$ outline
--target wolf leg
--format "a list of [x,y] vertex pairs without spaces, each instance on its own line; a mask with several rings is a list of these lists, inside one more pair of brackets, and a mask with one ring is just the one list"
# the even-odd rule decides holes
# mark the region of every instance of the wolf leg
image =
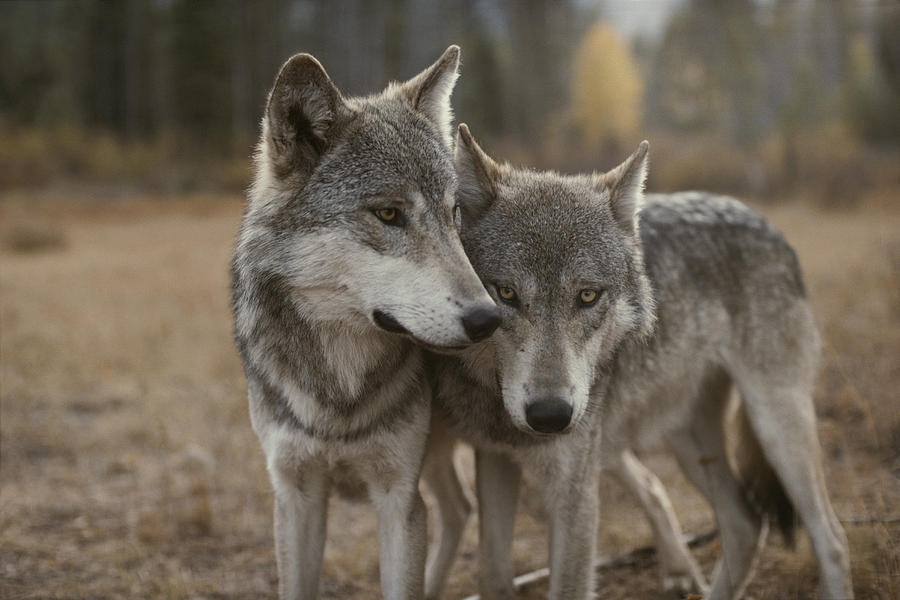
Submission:
[[419,492],[416,478],[396,481],[391,485],[377,486],[370,483],[370,492],[377,516],[380,559],[380,573],[383,597],[387,600],[412,600],[424,597],[423,580],[427,536],[426,509]]
[[712,600],[728,600],[739,598],[751,574],[758,548],[764,541],[768,527],[762,518],[749,507],[740,485],[729,469],[723,447],[721,452],[712,452],[713,445],[693,428],[677,434],[678,440],[669,442],[689,480],[699,489],[712,505],[718,525],[722,547],[722,554],[714,571],[712,587],[708,597]]
[[848,599],[853,597],[850,572],[849,552],[846,537],[828,498],[816,427],[815,415],[811,395],[803,385],[774,386],[767,382],[768,377],[742,377],[739,383],[748,419],[766,458],[777,474],[810,537],[819,566],[821,597],[829,599]]
[[329,487],[327,473],[322,468],[304,468],[302,474],[286,473],[272,468],[272,481],[275,494],[274,525],[275,546],[279,580],[279,597],[283,600],[311,600],[318,597],[318,585],[326,536],[327,506]]
[[599,515],[599,501],[597,485],[598,471],[592,462],[580,468],[568,470],[568,475],[562,475],[563,468],[557,469],[561,477],[543,476],[545,502],[550,519],[550,586],[549,599],[554,600],[587,600],[595,597],[595,580],[594,563]]
[[423,468],[423,478],[436,499],[436,529],[428,554],[425,579],[425,598],[434,599],[439,597],[454,559],[467,522],[472,509],[472,505],[460,481],[453,462],[454,438],[443,426],[433,420],[428,442],[425,461]]
[[492,452],[476,451],[476,481],[479,515],[479,530],[481,562],[479,585],[481,598],[488,600],[510,599],[516,597],[513,583],[514,573],[511,550],[514,525],[521,475],[521,468],[506,456]]
[[697,591],[708,592],[708,585],[698,564],[681,538],[682,531],[665,488],[657,476],[643,465],[630,450],[626,450],[609,464],[609,470],[634,496],[638,500],[646,515],[653,531],[660,568],[663,589],[681,592]]
[[765,539],[768,528],[767,523],[748,503],[743,488],[728,464],[724,434],[724,414],[731,386],[729,378],[723,373],[717,373],[707,382],[688,426],[668,437],[667,441],[688,478],[709,501],[714,511],[720,534],[722,553],[713,575],[712,587],[708,599],[713,600],[731,600],[739,597],[751,575],[758,549]]

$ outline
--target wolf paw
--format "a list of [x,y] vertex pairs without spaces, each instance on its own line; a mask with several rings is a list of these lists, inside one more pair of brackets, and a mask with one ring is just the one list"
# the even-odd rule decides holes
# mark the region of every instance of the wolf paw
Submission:
[[672,572],[666,572],[661,575],[662,590],[672,597],[683,598],[686,594],[693,593],[698,593],[705,596],[709,590],[708,584],[700,573]]
[[663,591],[679,597],[696,589],[693,581],[689,575],[681,575],[667,574],[662,577],[662,587]]

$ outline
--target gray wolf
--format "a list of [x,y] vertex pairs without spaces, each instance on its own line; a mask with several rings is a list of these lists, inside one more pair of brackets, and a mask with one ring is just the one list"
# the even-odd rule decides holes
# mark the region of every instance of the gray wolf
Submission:
[[418,598],[422,596],[426,513],[417,487],[430,417],[430,391],[425,380],[420,347],[461,348],[489,336],[499,321],[498,310],[466,259],[455,226],[458,216],[449,98],[457,76],[459,49],[453,45],[430,67],[407,82],[390,84],[382,93],[363,98],[344,98],[315,57],[298,53],[283,65],[268,97],[255,164],[256,170],[233,259],[233,303],[236,339],[247,377],[251,421],[262,447],[275,496],[274,527],[281,598],[316,598],[326,527],[327,498],[332,484],[345,491],[365,486],[377,512],[382,592],[387,599]]
[[423,473],[439,499],[443,541],[436,541],[426,586],[434,594],[457,536],[443,532],[467,514],[447,460],[447,438],[460,437],[475,447],[482,563],[480,586],[483,599],[512,597],[511,535],[521,471],[527,469],[541,493],[550,521],[550,598],[593,598],[593,556],[598,519],[597,466],[612,468],[631,449],[643,449],[662,439],[675,455],[688,478],[710,502],[718,523],[723,548],[708,597],[717,600],[740,597],[772,518],[789,531],[795,510],[810,536],[819,567],[822,598],[852,598],[847,541],[826,493],[811,392],[821,347],[796,256],[781,234],[759,214],[732,198],[697,192],[643,196],[648,143],[609,173],[572,176],[518,169],[494,161],[479,148],[465,126],[460,127],[456,150],[463,245],[475,269],[502,310],[502,322],[492,338],[453,357],[431,357],[428,364],[434,379],[435,449]]

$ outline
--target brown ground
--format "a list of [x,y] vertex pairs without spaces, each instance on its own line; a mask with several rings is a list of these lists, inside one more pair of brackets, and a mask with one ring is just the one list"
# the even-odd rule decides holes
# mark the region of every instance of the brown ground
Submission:
[[[230,335],[227,265],[242,206],[237,198],[144,199],[67,201],[9,193],[0,202],[0,417],[0,598],[274,598],[276,576],[271,537],[271,494],[260,451],[248,422],[243,378]],[[763,209],[797,247],[828,346],[817,401],[830,490],[850,539],[858,598],[900,598],[900,523],[884,521],[900,514],[900,211],[895,190],[851,212],[823,212],[801,202]],[[322,588],[324,598],[378,598],[377,553],[370,507],[333,500]],[[792,553],[772,536],[748,595],[757,598],[815,598],[815,567],[804,535]],[[649,531],[635,505],[618,486],[604,480],[600,553],[618,553],[649,542]],[[514,549],[519,572],[543,566],[546,559],[546,535],[538,502],[524,489]],[[664,454],[646,458],[667,484],[686,531],[711,528],[711,513]],[[601,598],[658,598],[654,568],[640,565],[605,571],[600,578]],[[475,592],[476,538],[473,518],[446,597],[456,598]],[[713,567],[715,542],[696,551],[707,569]],[[547,590],[538,584],[522,597],[540,598]],[[471,473],[471,459],[464,451],[461,459]]]

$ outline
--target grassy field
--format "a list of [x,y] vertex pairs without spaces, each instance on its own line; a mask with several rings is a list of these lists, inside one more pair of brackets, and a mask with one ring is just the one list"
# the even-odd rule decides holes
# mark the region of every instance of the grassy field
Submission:
[[[0,598],[274,598],[276,577],[271,531],[271,495],[261,452],[248,421],[244,380],[230,334],[228,262],[242,207],[237,197],[95,199],[8,193],[0,205]],[[827,345],[816,397],[830,492],[849,536],[858,598],[900,598],[900,382],[900,191],[893,189],[865,201],[851,211],[824,211],[800,200],[762,208],[797,247]],[[373,514],[367,505],[332,500],[322,591],[325,598],[378,598],[378,563]],[[808,543],[802,534],[796,551],[789,551],[772,535],[748,594],[755,598],[814,598],[816,571]],[[649,530],[636,506],[617,485],[604,479],[601,491],[604,515],[599,552],[613,555],[650,542]],[[522,492],[514,549],[518,572],[524,572],[546,564],[546,532],[539,502],[527,485]],[[667,485],[686,531],[711,529],[711,513],[664,453],[645,457]],[[600,597],[657,598],[654,567],[642,563],[601,573]],[[445,597],[458,598],[476,591],[477,542],[473,517]],[[703,564],[711,570],[717,550],[715,542],[697,550]],[[547,590],[538,584],[522,596],[539,599]],[[471,456],[462,449],[459,458],[471,478]]]

